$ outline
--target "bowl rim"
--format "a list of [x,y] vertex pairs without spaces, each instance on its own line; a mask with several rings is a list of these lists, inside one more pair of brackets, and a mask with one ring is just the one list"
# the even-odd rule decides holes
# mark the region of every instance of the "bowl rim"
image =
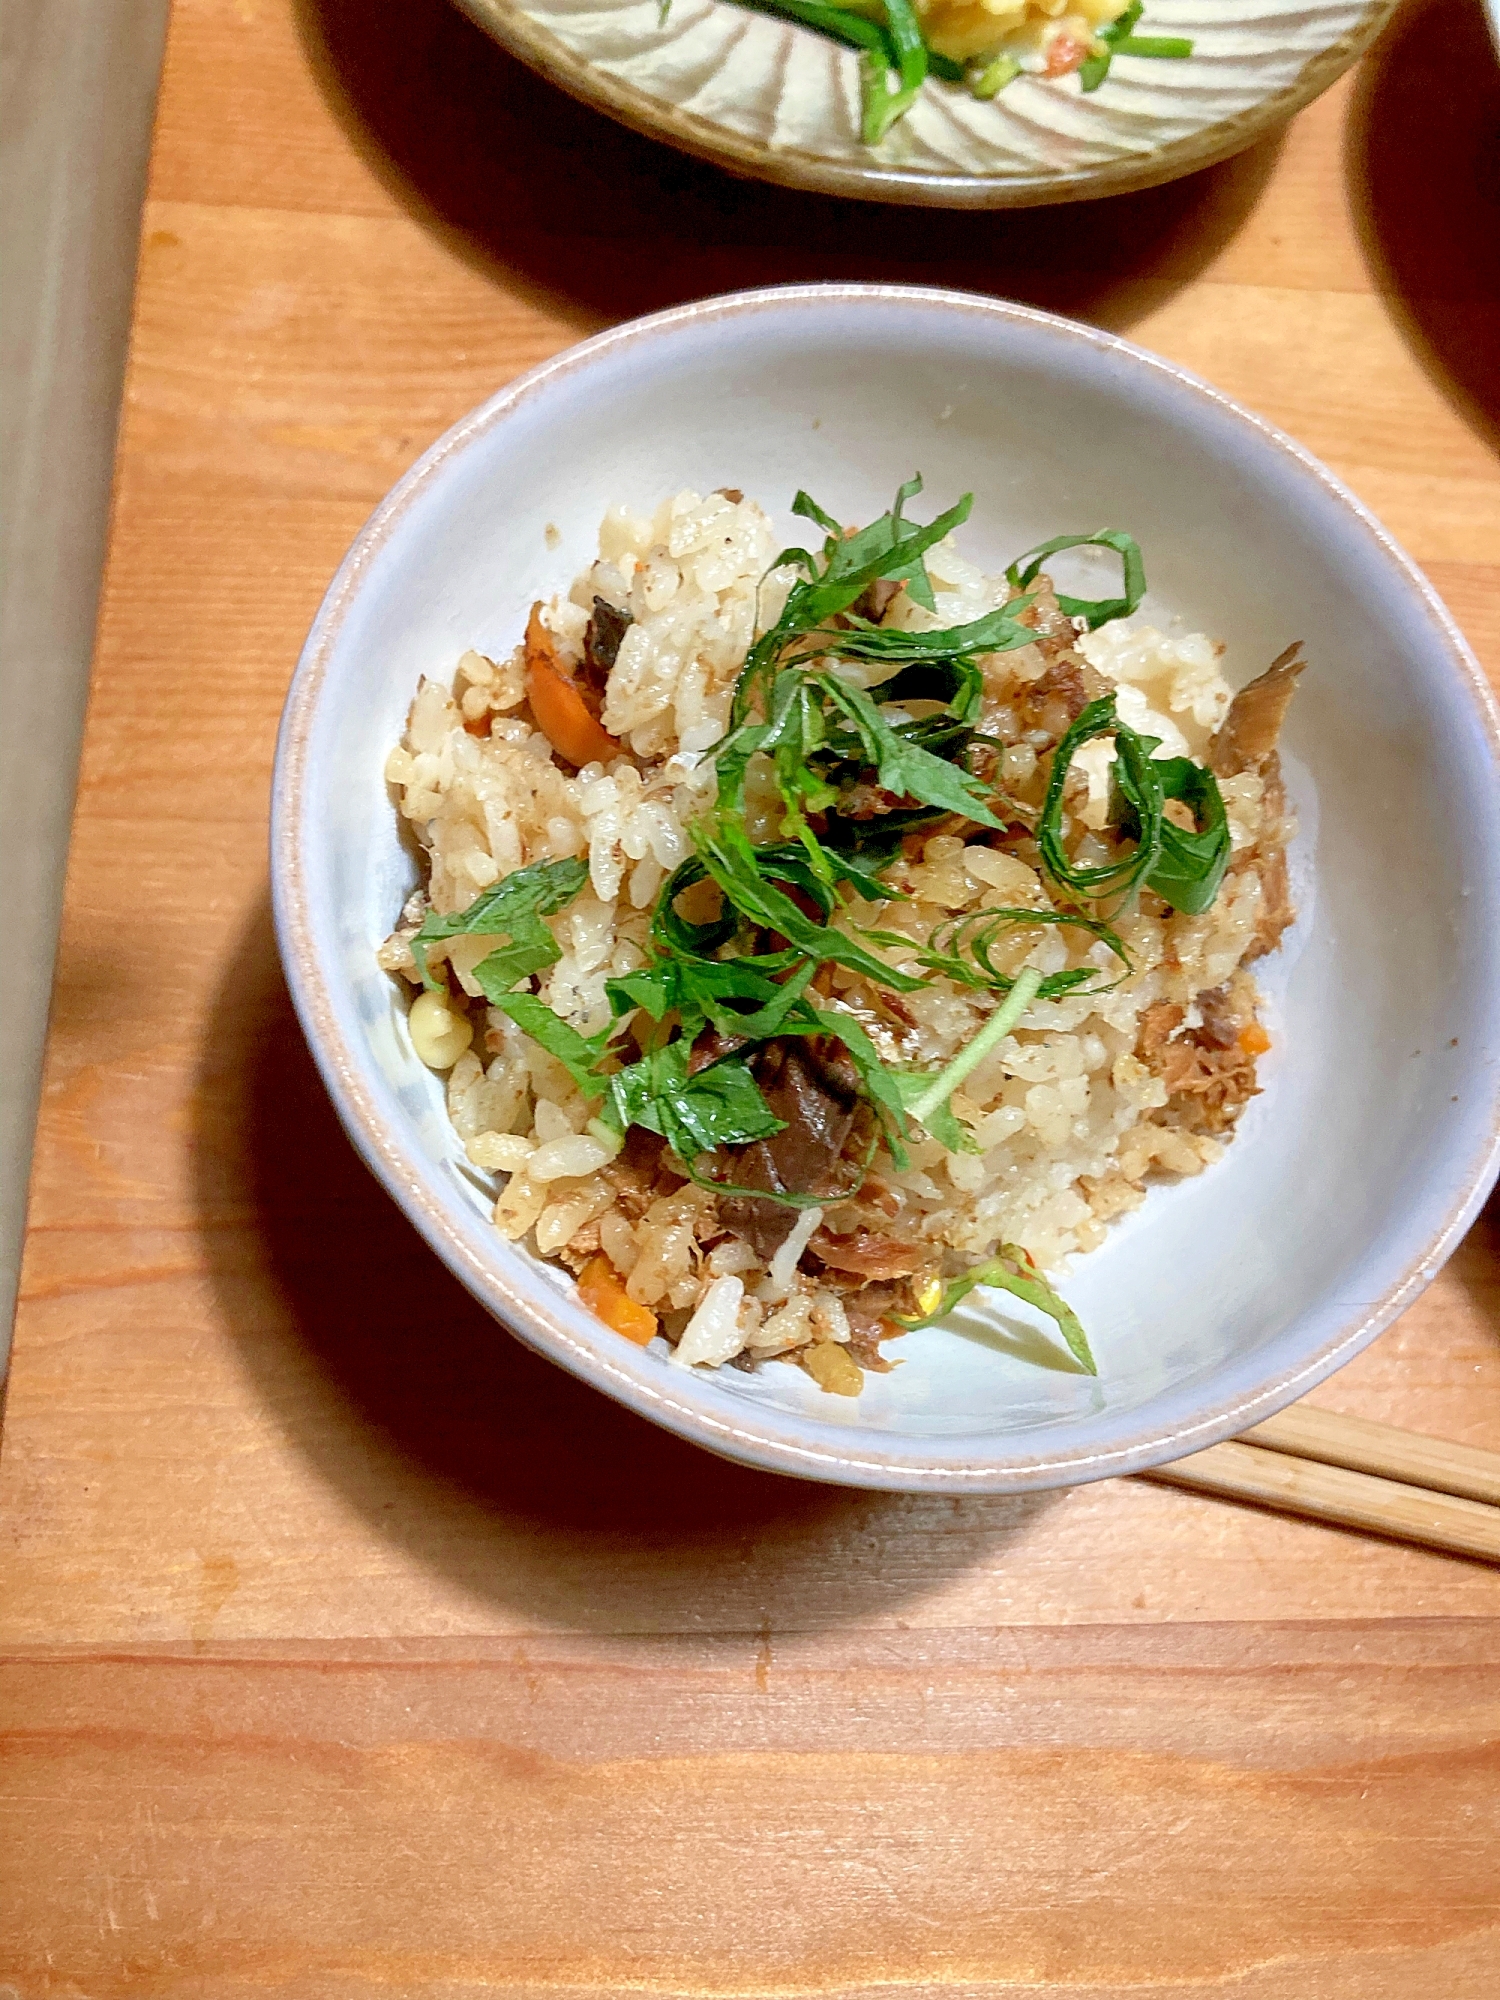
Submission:
[[1401,0],[1364,0],[1364,12],[1352,28],[1310,56],[1295,80],[1244,109],[1149,152],[1060,173],[1000,174],[931,173],[881,164],[849,165],[801,147],[775,147],[660,99],[586,60],[530,15],[519,0],[455,0],[465,14],[520,61],[572,97],[637,132],[742,176],[796,189],[880,203],[967,209],[995,209],[1048,205],[1140,191],[1217,164],[1247,148],[1270,129],[1286,122],[1336,81],[1378,37]]
[[[1421,571],[1362,501],[1295,440],[1186,369],[1115,335],[1029,307],[950,289],[850,282],[771,287],[712,297],[621,324],[570,347],[518,376],[456,422],[419,457],[375,509],[343,558],[313,621],[291,680],[278,733],[271,789],[270,868],[275,935],[294,1009],[337,1114],[357,1153],[445,1265],[510,1333],[638,1414],[721,1455],[770,1471],[883,1491],[1010,1492],[1056,1488],[1150,1469],[1228,1439],[1295,1401],[1359,1353],[1418,1297],[1454,1250],[1500,1173],[1500,1064],[1492,1067],[1485,1143],[1448,1176],[1455,1192],[1424,1246],[1373,1304],[1354,1306],[1338,1333],[1255,1389],[1212,1402],[1192,1417],[1133,1443],[1073,1446],[1060,1440],[994,1461],[956,1458],[956,1448],[982,1446],[981,1436],[914,1437],[904,1433],[839,1432],[829,1445],[773,1436],[755,1422],[759,1407],[724,1396],[722,1411],[687,1399],[660,1358],[626,1345],[619,1356],[587,1346],[558,1314],[567,1296],[539,1276],[527,1291],[524,1266],[507,1274],[500,1258],[477,1254],[414,1169],[397,1124],[386,1119],[365,1077],[368,1054],[343,1032],[310,918],[303,785],[320,694],[342,627],[368,570],[403,518],[457,455],[555,386],[634,346],[741,317],[842,307],[958,313],[1036,330],[1147,370],[1182,394],[1245,427],[1315,481],[1423,601],[1487,745],[1492,769],[1500,779],[1500,705],[1459,628]],[[796,1428],[804,1418],[769,1409],[766,1418]]]

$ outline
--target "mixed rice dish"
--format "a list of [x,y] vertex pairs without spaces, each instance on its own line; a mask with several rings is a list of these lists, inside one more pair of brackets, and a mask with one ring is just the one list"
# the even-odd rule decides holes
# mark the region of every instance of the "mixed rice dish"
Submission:
[[[851,1396],[899,1357],[885,1343],[942,1317],[976,1284],[1001,1288],[1048,1314],[1081,1369],[1095,1368],[1084,1329],[1046,1279],[1142,1201],[1154,1178],[1195,1175],[1221,1158],[1269,1046],[1250,969],[1292,922],[1278,733],[1302,666],[1295,647],[1233,696],[1212,640],[1130,625],[1145,588],[1140,550],[1123,532],[1062,536],[985,575],[954,546],[968,497],[924,526],[908,519],[915,479],[878,521],[850,530],[799,493],[793,511],[816,525],[813,548],[778,551],[766,513],[736,490],[677,494],[649,516],[614,507],[601,525],[598,557],[565,594],[535,605],[509,658],[464,654],[450,683],[423,679],[385,773],[421,851],[425,876],[379,956],[408,989],[414,1051],[447,1079],[447,1108],[473,1168],[496,1177],[495,1227],[572,1272],[581,1298],[614,1332],[686,1367],[801,1365],[824,1390]],[[1092,602],[1057,593],[1044,564],[1080,546],[1119,558],[1121,594]]]

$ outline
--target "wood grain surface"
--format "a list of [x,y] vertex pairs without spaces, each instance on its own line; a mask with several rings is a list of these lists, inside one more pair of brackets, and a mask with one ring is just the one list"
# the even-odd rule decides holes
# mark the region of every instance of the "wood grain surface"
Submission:
[[[446,1277],[353,1158],[316,1083],[277,970],[266,905],[266,792],[278,710],[302,636],[344,547],[388,484],[446,424],[519,370],[618,317],[726,288],[814,276],[898,277],[1018,296],[1114,327],[1210,377],[1326,457],[1424,564],[1493,671],[1500,675],[1500,285],[1494,157],[1500,90],[1475,7],[1411,0],[1376,53],[1278,140],[1194,181],[1088,208],[997,217],[868,211],[735,182],[604,124],[517,68],[440,0],[177,0],[169,39],[0,1475],[1,1997],[200,2000],[607,1996],[1172,1995],[1174,2000],[1481,2000],[1500,1985],[1500,1570],[1137,1481],[992,1501],[839,1493],[731,1468],[649,1428],[520,1350]],[[1500,1225],[1492,1208],[1427,1296],[1315,1401],[1464,1443],[1500,1444]]]

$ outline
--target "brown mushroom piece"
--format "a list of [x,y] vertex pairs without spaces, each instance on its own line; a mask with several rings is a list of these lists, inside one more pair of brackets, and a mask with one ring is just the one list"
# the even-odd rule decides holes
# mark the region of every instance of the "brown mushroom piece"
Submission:
[[[1263,780],[1262,819],[1268,823],[1279,823],[1287,807],[1277,745],[1288,707],[1305,666],[1300,641],[1287,648],[1266,671],[1235,694],[1222,726],[1209,745],[1208,764],[1217,777],[1229,778],[1253,771]],[[1250,859],[1261,881],[1262,908],[1248,958],[1260,957],[1273,950],[1294,918],[1285,850],[1279,842],[1268,851],[1257,850]]]
[[1285,714],[1306,664],[1300,640],[1284,651],[1266,671],[1235,693],[1223,724],[1210,743],[1208,762],[1217,777],[1232,777],[1250,770],[1260,771],[1276,753]]
[[[842,1159],[862,1109],[859,1077],[841,1044],[826,1037],[768,1042],[756,1053],[750,1066],[769,1109],[785,1127],[769,1138],[724,1151],[719,1157],[725,1180],[771,1193],[830,1197],[851,1195],[860,1168]],[[798,1211],[791,1206],[745,1194],[722,1197],[719,1210],[724,1223],[768,1261],[795,1227]]]
[[629,610],[618,608],[596,593],[593,600],[593,610],[585,630],[582,678],[594,699],[596,715],[603,700],[608,676],[615,664],[624,635],[634,621]]

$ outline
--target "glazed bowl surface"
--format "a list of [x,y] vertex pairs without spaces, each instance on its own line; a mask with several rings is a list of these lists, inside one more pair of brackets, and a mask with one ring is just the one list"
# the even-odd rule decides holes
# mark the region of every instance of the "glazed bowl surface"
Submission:
[[[1226,1438],[1297,1397],[1357,1352],[1419,1293],[1457,1242],[1495,1177],[1500,1080],[1500,804],[1495,709],[1477,664],[1421,575],[1352,496],[1292,442],[1194,378],[1116,338],[1016,306],[949,292],[816,285],[709,300],[602,334],[513,382],[442,437],[383,502],[346,557],[312,628],[286,704],[274,778],[272,871],[278,936],[288,980],[311,1046],[351,1139],[401,1208],[471,1291],[523,1341],[636,1411],[710,1448],[769,1469],[865,1486],[974,1492],[1049,1487],[1145,1468]],[[445,1115],[442,1083],[411,1052],[403,999],[374,958],[419,874],[382,775],[420,675],[448,676],[468,646],[501,657],[516,645],[531,601],[564,588],[592,556],[605,507],[729,484],[759,498],[792,540],[788,503],[803,486],[845,520],[870,519],[915,468],[934,509],[972,489],[975,509],[959,545],[991,570],[1050,534],[1119,525],[1142,543],[1151,589],[1139,617],[1221,637],[1236,685],[1298,638],[1312,662],[1289,720],[1284,761],[1301,828],[1292,858],[1300,918],[1280,951],[1259,968],[1275,1045],[1226,1158],[1195,1180],[1162,1187],[1059,1279],[1099,1354],[1099,1378],[1082,1376],[1011,1300],[978,1293],[946,1324],[892,1346],[902,1364],[851,1399],[826,1396],[796,1367],[690,1371],[614,1335],[578,1302],[567,1274],[500,1239],[488,1215],[495,1189],[470,1167]]]

